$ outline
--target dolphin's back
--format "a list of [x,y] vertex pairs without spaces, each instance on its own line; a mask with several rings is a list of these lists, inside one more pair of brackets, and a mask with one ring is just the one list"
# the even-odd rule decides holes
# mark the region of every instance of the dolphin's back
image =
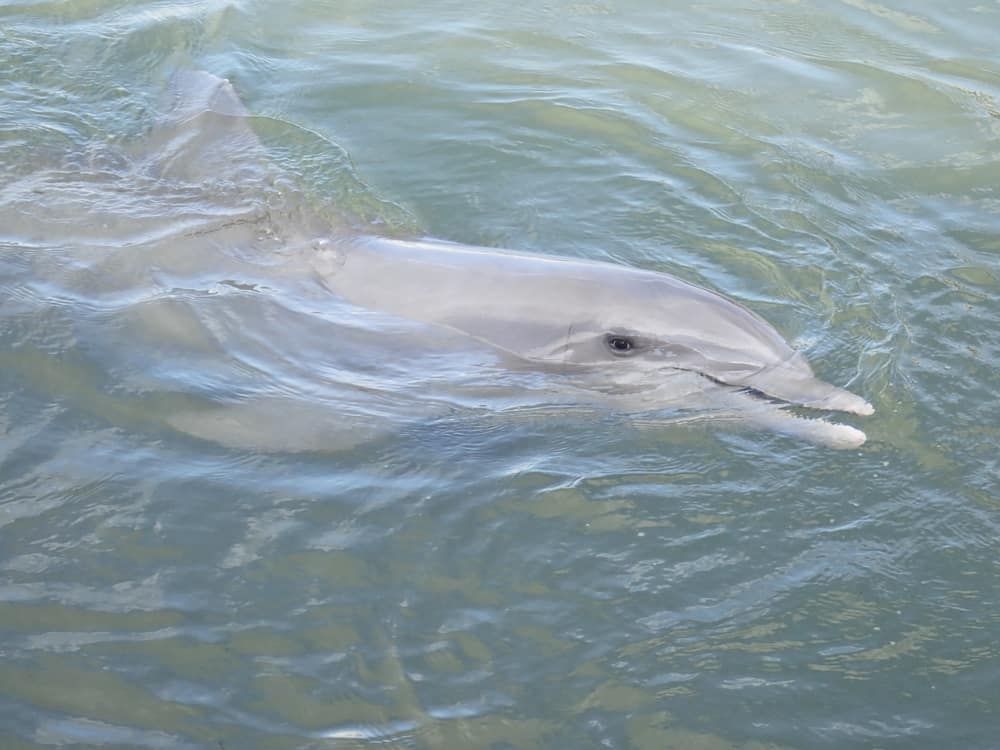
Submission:
[[[759,316],[723,296],[665,274],[597,262],[555,258],[433,241],[403,241],[364,236],[337,243],[337,258],[325,280],[330,288],[352,303],[423,322],[445,325],[504,346],[520,356],[539,351],[539,345],[566,337],[571,328],[578,333],[624,331],[669,338],[672,342],[716,350],[719,356],[742,357],[747,368],[754,369],[794,359],[795,353],[777,331]],[[490,337],[506,327],[509,346]]]
[[761,360],[784,361],[795,354],[780,335],[767,321],[725,297],[665,274],[598,262],[557,258],[435,241],[403,241],[372,237],[346,239],[336,244],[337,258],[325,280],[332,290],[355,304],[430,323],[449,325],[476,336],[485,321],[501,321],[517,327],[532,323],[563,332],[571,325],[650,333],[700,341],[729,349],[752,349]]

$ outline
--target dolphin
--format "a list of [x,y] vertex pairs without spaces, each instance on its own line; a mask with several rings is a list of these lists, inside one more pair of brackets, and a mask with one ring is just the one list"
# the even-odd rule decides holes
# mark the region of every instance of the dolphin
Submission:
[[452,328],[531,363],[602,372],[610,383],[634,381],[638,372],[648,379],[672,370],[691,370],[717,383],[747,389],[800,406],[870,415],[874,408],[861,397],[816,378],[805,359],[763,318],[725,296],[665,274],[600,262],[549,257],[425,239],[412,241],[363,236],[333,242],[325,251],[331,256],[323,262],[323,280],[330,290],[357,305],[379,309],[406,318]]
[[[743,394],[747,400],[765,398],[803,407],[868,415],[875,411],[865,399],[816,377],[806,360],[764,318],[725,296],[666,274],[601,262],[536,255],[427,239],[405,240],[365,235],[331,238],[315,267],[327,289],[353,304],[460,332],[507,355],[514,362],[564,374],[575,373],[594,393],[634,395],[628,411],[656,409],[657,387],[684,371],[704,377],[704,391],[725,389]],[[850,426],[800,418],[788,412],[749,408],[758,423],[836,447],[857,447],[865,441],[864,433]],[[677,401],[672,391],[662,405]]]
[[[678,396],[696,392],[702,404],[724,393],[721,403],[738,405],[749,422],[834,447],[857,447],[865,442],[865,434],[852,426],[799,417],[782,405],[869,415],[875,410],[864,398],[817,378],[807,362],[765,319],[728,297],[663,273],[602,262],[532,254],[425,239],[397,239],[354,231],[333,231],[323,241],[310,245],[303,260],[332,294],[353,305],[459,333],[496,351],[510,367],[569,375],[577,393],[589,394],[594,402],[610,403],[628,412],[647,412],[677,404]],[[228,126],[231,138],[257,143],[245,120],[250,116],[229,81],[196,71],[175,82],[174,122],[199,121],[198,137],[210,143]],[[692,391],[690,375],[699,376],[702,387]],[[664,383],[684,382],[683,387],[663,389]]]
[[[398,323],[386,340],[385,357],[409,356],[421,346],[486,351],[491,356],[482,368],[482,381],[527,382],[504,374],[536,374],[545,381],[543,401],[607,407],[650,425],[695,419],[737,421],[839,449],[863,445],[867,436],[856,427],[798,415],[790,406],[870,416],[875,409],[864,398],[817,378],[807,362],[767,320],[732,299],[668,274],[609,263],[465,245],[428,238],[399,239],[311,217],[284,229],[285,245],[271,257],[246,261],[257,227],[225,216],[216,229],[187,233],[182,244],[188,250],[155,257],[158,273],[168,273],[171,256],[188,277],[197,264],[212,266],[207,249],[239,244],[240,250],[218,257],[229,285],[265,288],[231,279],[267,272],[271,279],[293,280],[313,310],[328,304],[330,311],[308,319],[310,326],[332,325],[338,313],[368,311]],[[148,137],[147,154],[157,181],[192,183],[259,168],[268,158],[251,125],[253,119],[229,81],[200,70],[176,75],[170,89],[167,116]],[[321,450],[354,445],[358,436],[376,434],[366,409],[343,415],[341,432],[351,438],[338,443],[335,418],[315,417],[283,388],[281,398],[267,393],[226,406],[173,413],[165,419],[173,428],[193,436],[239,447],[265,448],[283,417],[301,426],[301,441],[284,436],[280,450]],[[186,301],[160,298],[145,306],[156,310],[156,331],[192,331],[202,325]],[[100,276],[104,285],[121,267],[131,269],[126,283],[136,285],[142,258],[132,253],[130,262],[110,265]],[[328,356],[349,368],[351,355],[332,338]],[[387,328],[378,324],[367,332],[378,338]],[[476,368],[486,360],[473,358],[462,366]],[[665,410],[673,410],[674,416],[656,417]]]

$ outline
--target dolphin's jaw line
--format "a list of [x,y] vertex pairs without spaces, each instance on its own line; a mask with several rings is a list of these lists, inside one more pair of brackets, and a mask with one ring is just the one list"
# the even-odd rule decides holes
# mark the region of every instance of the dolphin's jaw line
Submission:
[[717,385],[731,389],[760,403],[772,405],[774,409],[764,409],[744,415],[749,420],[776,432],[801,438],[818,445],[842,450],[860,448],[867,440],[867,433],[850,425],[829,421],[821,417],[805,416],[789,411],[789,407],[796,407],[832,411],[840,411],[865,416],[874,413],[874,408],[866,401],[846,391],[839,391],[868,408],[837,408],[828,403],[820,404],[802,403],[780,398],[750,385],[734,385],[702,371],[688,369]]

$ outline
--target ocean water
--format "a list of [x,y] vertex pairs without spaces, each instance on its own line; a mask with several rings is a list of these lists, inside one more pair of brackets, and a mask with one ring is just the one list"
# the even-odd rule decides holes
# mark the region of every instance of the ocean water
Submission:
[[[494,2],[0,2],[0,748],[330,749],[335,748],[607,748],[720,750],[778,748],[994,748],[1000,746],[1000,503],[997,468],[1000,302],[1000,5],[804,0],[800,2],[552,2],[522,7]],[[391,352],[369,347],[367,320],[345,321],[295,264],[326,222],[665,271],[732,296],[770,320],[830,380],[870,399],[877,413],[850,421],[869,435],[862,449],[838,452],[768,433],[714,424],[641,426],[614,412],[524,413],[475,390],[447,396],[477,363],[409,350],[406,326],[389,329]],[[158,132],[173,73],[201,69],[233,81],[258,140],[221,137],[219,147],[149,169],[180,143]],[[214,441],[177,428],[223,402],[267,405]],[[413,415],[406,405],[427,396],[442,408]]]

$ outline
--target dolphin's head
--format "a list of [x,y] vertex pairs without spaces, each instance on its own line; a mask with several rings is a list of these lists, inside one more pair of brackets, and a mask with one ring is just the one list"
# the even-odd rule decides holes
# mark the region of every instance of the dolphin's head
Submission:
[[669,373],[694,372],[714,382],[750,390],[797,405],[869,414],[873,407],[857,396],[817,379],[805,361],[765,319],[726,297],[662,273],[604,263],[519,254],[425,240],[403,241],[368,236],[344,249],[344,260],[323,276],[326,286],[353,303],[416,320],[445,325],[531,363],[589,371],[604,390],[652,390]]
[[564,324],[565,337],[550,351],[550,357],[567,364],[598,368],[611,380],[625,384],[656,383],[657,375],[669,370],[692,371],[718,383],[747,389],[782,401],[813,408],[837,410],[864,415],[873,413],[872,405],[860,397],[816,378],[806,360],[763,318],[723,296],[664,275],[632,271],[606,281]]

